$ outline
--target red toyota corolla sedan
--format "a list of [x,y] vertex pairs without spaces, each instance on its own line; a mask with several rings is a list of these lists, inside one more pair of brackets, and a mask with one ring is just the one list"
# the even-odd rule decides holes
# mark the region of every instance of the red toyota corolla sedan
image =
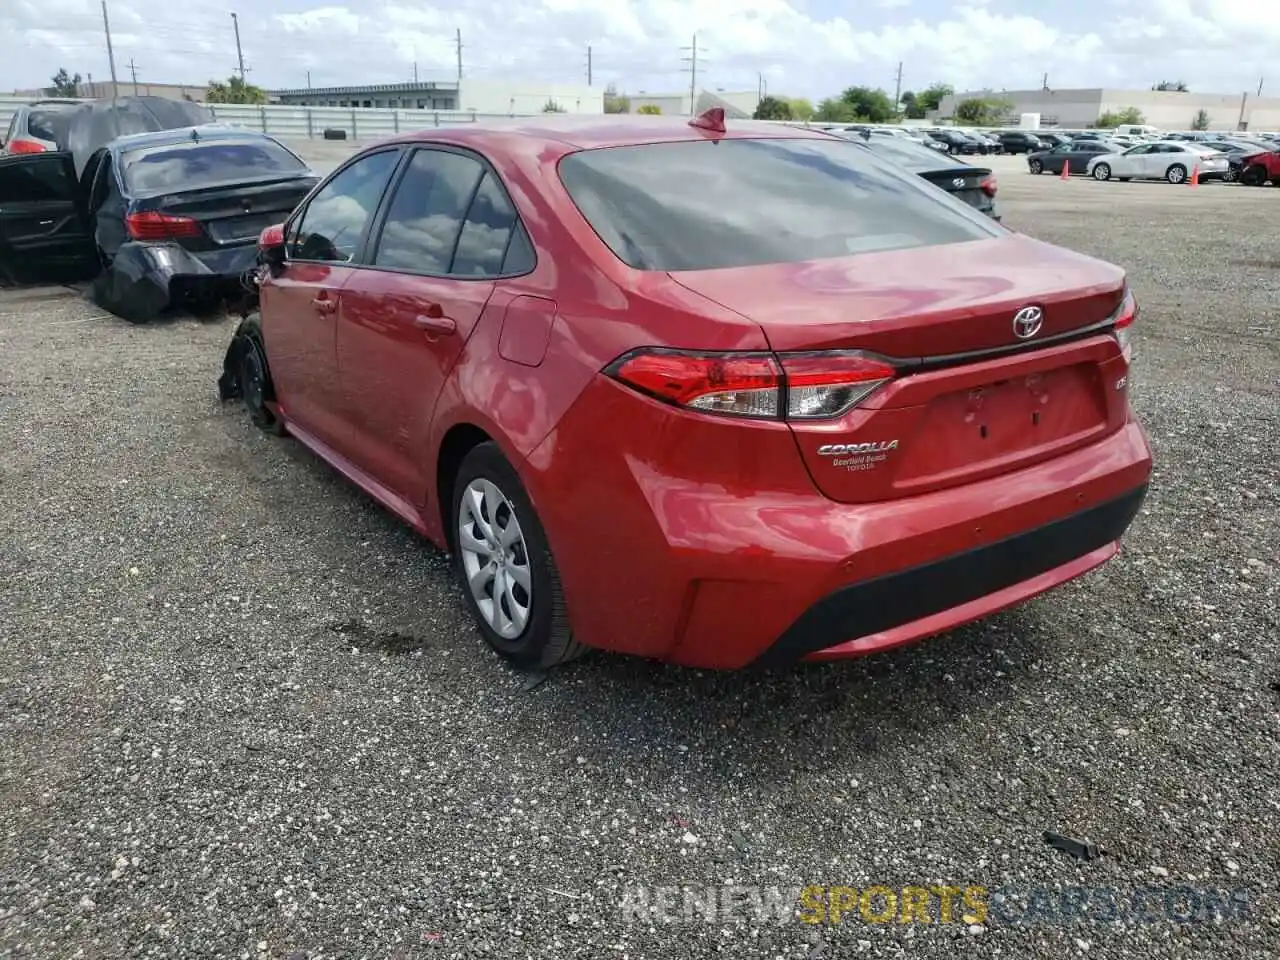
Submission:
[[520,667],[549,667],[590,647],[712,668],[860,655],[942,632],[1061,584],[1109,560],[1143,500],[1152,466],[1148,444],[1128,405],[1129,333],[1138,311],[1120,268],[1015,233],[855,144],[814,131],[730,120],[712,112],[692,122],[656,117],[547,117],[422,131],[360,151],[318,186],[284,225],[264,232],[260,314],[238,328],[220,385],[224,397],[242,396],[258,425],[290,434],[454,558],[462,591],[488,644]]

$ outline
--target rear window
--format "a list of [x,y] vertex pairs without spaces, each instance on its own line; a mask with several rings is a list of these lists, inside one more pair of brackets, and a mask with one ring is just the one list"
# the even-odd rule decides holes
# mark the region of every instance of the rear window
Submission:
[[572,153],[558,164],[562,182],[588,222],[621,261],[637,269],[668,271],[700,270],[843,257],[857,253],[958,243],[1004,234],[986,217],[945,196],[915,176],[892,169],[865,148],[846,141],[810,139],[725,139],[605,148]]
[[56,142],[59,138],[59,131],[73,105],[63,107],[48,107],[34,108],[29,112],[27,120],[27,131],[29,136],[45,141]]
[[239,182],[250,182],[284,174],[301,173],[307,169],[302,161],[282,146],[270,140],[234,141],[218,140],[164,145],[125,152],[120,159],[124,180],[133,196],[145,196]]

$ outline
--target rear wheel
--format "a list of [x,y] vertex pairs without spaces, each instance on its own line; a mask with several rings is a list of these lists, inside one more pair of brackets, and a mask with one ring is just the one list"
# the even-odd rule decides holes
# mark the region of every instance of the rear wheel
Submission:
[[1253,164],[1246,168],[1240,175],[1240,183],[1252,186],[1262,186],[1267,180],[1267,172],[1264,166],[1257,164]]
[[1106,163],[1098,163],[1093,170],[1092,175],[1095,180],[1102,181],[1106,181],[1110,179],[1111,175],[1111,167]]
[[1166,178],[1169,183],[1174,184],[1180,184],[1186,181],[1187,177],[1187,170],[1182,164],[1173,164],[1168,169],[1166,173]]
[[487,643],[501,656],[522,669],[545,669],[578,657],[586,649],[573,639],[557,570],[544,529],[516,472],[493,442],[485,442],[473,448],[462,461],[454,486],[452,510],[455,565],[466,601]]
[[1029,167],[1030,173],[1037,175],[1041,174],[1044,169],[1043,163],[1038,159],[1033,159],[1029,161]]

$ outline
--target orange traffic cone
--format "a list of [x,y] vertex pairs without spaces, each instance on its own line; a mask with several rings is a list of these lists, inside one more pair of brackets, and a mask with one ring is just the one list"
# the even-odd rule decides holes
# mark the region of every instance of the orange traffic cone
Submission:
[[1069,179],[1069,161],[1064,161],[1064,162],[1061,174],[1061,179],[1065,181]]
[[1199,185],[1199,181],[1198,164],[1193,169],[1191,177],[1189,181],[1190,185],[1194,187]]

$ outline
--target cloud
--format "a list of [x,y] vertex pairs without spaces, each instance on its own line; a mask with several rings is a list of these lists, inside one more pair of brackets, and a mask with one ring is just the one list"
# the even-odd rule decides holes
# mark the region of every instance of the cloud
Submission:
[[[360,1],[278,0],[262,10],[241,6],[239,24],[251,81],[267,86],[304,86],[309,70],[314,85],[393,82],[420,79],[451,79],[456,73],[455,29],[462,31],[464,76],[564,83],[584,82],[589,45],[595,81],[633,90],[682,90],[688,83],[687,47],[697,32],[705,87],[754,90],[762,74],[772,91],[818,98],[855,83],[891,87],[899,60],[907,90],[943,80],[961,88],[1035,88],[1046,71],[1056,88],[1110,85],[1144,88],[1171,76],[1185,80],[1194,91],[1227,93],[1253,87],[1280,40],[1280,17],[1232,0],[1082,0],[1074,5],[1029,7],[1004,0],[880,0],[853,13],[829,0],[625,0],[606,6],[595,0]],[[237,65],[231,19],[222,0],[111,0],[118,75],[127,82],[132,59],[142,81],[200,83],[230,74]],[[42,85],[60,67],[102,80],[108,76],[100,8],[96,0],[2,0],[0,26],[7,54],[0,60],[0,89]]]

